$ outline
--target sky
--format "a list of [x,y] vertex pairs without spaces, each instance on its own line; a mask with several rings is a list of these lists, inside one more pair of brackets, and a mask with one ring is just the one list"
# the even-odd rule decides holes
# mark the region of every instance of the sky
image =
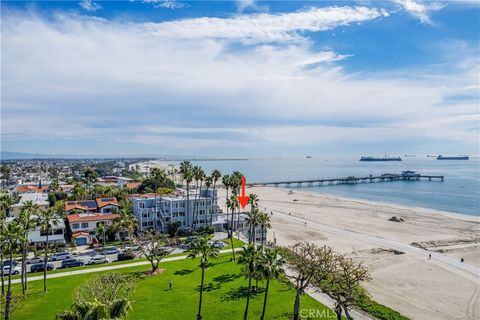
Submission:
[[425,154],[479,154],[480,86],[480,1],[431,1],[409,0],[375,1],[180,1],[172,0],[106,1],[81,0],[77,1],[1,1],[1,150],[45,154],[104,155],[188,155],[232,157],[326,155]]

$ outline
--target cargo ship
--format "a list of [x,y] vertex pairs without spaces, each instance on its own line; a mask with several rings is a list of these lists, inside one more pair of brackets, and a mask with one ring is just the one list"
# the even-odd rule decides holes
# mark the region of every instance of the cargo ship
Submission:
[[385,157],[378,157],[366,156],[362,156],[359,161],[401,161],[403,160],[399,157],[387,157],[387,155],[383,156]]
[[440,160],[469,160],[469,156],[463,155],[465,156],[444,156],[440,155],[435,159]]

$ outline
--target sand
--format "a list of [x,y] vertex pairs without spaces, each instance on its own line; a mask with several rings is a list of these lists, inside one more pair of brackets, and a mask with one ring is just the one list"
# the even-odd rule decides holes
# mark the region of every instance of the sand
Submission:
[[[290,245],[297,241],[310,241],[321,245],[325,244],[342,253],[364,262],[369,268],[372,279],[363,285],[375,300],[392,308],[412,319],[480,319],[480,292],[478,268],[480,264],[480,219],[476,217],[418,208],[412,208],[386,204],[327,196],[305,192],[291,192],[285,189],[269,187],[255,187],[246,189],[248,193],[255,193],[259,195],[261,209],[272,213],[272,228],[268,236],[271,241],[274,236],[278,245]],[[224,190],[219,190],[219,204],[224,207]],[[394,216],[403,219],[403,222],[393,222],[388,220]],[[432,259],[428,260],[428,253],[432,253]],[[460,258],[465,258],[464,262],[460,263]]]

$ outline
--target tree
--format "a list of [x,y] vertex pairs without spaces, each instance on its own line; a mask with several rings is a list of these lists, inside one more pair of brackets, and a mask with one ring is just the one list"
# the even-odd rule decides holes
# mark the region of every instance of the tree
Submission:
[[106,237],[107,227],[105,224],[105,222],[99,222],[95,230],[95,235],[97,239],[98,240],[101,236],[102,242],[102,249],[105,249],[105,243]]
[[320,283],[326,279],[333,271],[335,267],[336,254],[334,253],[332,249],[326,246],[318,247],[315,244],[306,242],[299,242],[290,247],[282,249],[282,254],[285,258],[290,271],[287,275],[293,282],[296,293],[294,305],[293,320],[298,320],[299,318],[300,302],[301,296],[309,285],[313,282]]
[[209,220],[208,218],[209,209],[208,202],[208,198],[209,190],[212,185],[213,181],[213,178],[210,176],[206,176],[205,179],[206,192],[205,209],[205,227],[207,227],[211,226],[211,223],[208,222],[212,220],[212,216],[213,210],[212,211],[213,205],[213,197],[211,198],[210,213],[210,218]]
[[246,305],[244,313],[244,320],[247,320],[248,316],[248,312],[250,299],[252,288],[252,277],[256,276],[258,264],[260,259],[260,251],[256,245],[253,243],[243,248],[243,250],[240,254],[238,261],[239,264],[243,264],[242,272],[248,279],[248,287]]
[[108,273],[108,274],[97,276],[89,280],[78,288],[74,295],[74,303],[70,310],[59,313],[56,318],[59,320],[82,320],[86,319],[90,320],[111,319],[125,319],[131,309],[131,302],[130,297],[135,287],[136,281],[133,276],[117,273]]
[[262,245],[264,245],[265,241],[265,234],[267,230],[267,229],[271,228],[271,221],[270,216],[269,214],[265,212],[261,212],[259,218],[259,224],[261,225],[262,239]]
[[280,254],[278,248],[273,248],[263,247],[263,248],[258,267],[259,268],[259,272],[266,281],[266,285],[263,305],[261,317],[261,320],[265,319],[266,308],[269,288],[271,278],[272,279],[279,279],[284,273],[283,269],[286,262],[284,258]]
[[58,220],[54,218],[56,218],[56,212],[54,206],[45,210],[40,211],[37,219],[37,223],[40,227],[46,234],[45,248],[44,261],[44,292],[47,292],[47,268],[48,258],[49,240],[49,236],[52,229],[52,225],[58,225]]
[[202,272],[201,279],[199,298],[199,303],[197,316],[197,320],[202,320],[202,311],[201,313],[202,306],[202,302],[204,285],[205,271],[207,267],[209,257],[219,258],[219,248],[215,247],[215,243],[209,243],[209,237],[203,236],[198,238],[191,243],[189,248],[190,250],[189,258],[195,258],[200,255],[200,264]]
[[[216,188],[216,184],[221,177],[221,173],[219,170],[215,169],[216,170],[213,170],[211,175],[213,184],[213,194],[214,196],[212,200],[212,205],[215,204],[216,204],[217,192],[216,194],[217,189]],[[212,213],[210,216],[210,226],[212,226],[212,220],[213,210]],[[215,205],[215,214],[217,214],[217,205]]]
[[166,239],[165,235],[155,231],[151,230],[143,233],[135,239],[135,243],[138,245],[140,250],[150,263],[151,267],[150,274],[154,274],[157,270],[159,264],[162,259],[171,253],[173,249],[166,247]]
[[[234,262],[235,260],[235,251],[233,239],[234,219],[234,217],[235,209],[239,207],[239,203],[238,199],[235,195],[231,195],[230,199],[227,200],[227,207],[231,209],[231,217],[230,230],[231,238],[230,236],[232,252],[232,258]],[[228,221],[228,217],[227,215],[227,219]]]
[[27,287],[27,278],[26,261],[28,245],[28,236],[30,231],[36,227],[36,222],[33,217],[38,213],[39,209],[38,205],[33,203],[33,201],[29,200],[24,203],[24,206],[19,215],[16,219],[22,229],[22,233],[20,239],[22,250],[21,274],[22,292],[24,297],[26,297]]
[[92,183],[97,181],[98,176],[97,172],[93,169],[91,168],[87,168],[84,173],[84,176],[87,183]]
[[[199,199],[203,181],[205,177],[205,174],[203,170],[200,166],[194,166],[192,171],[193,173],[193,177],[196,182],[195,199],[193,214],[193,221],[192,228],[195,229],[197,224],[198,216],[198,207]],[[200,189],[199,186],[199,182],[200,184]]]
[[[4,241],[5,249],[9,256],[9,261],[13,261],[13,255],[15,251],[18,247],[18,240],[23,234],[23,230],[22,226],[15,219],[13,222],[9,223],[5,226],[4,233]],[[8,278],[8,282],[7,291],[5,302],[5,320],[9,320],[10,319],[12,299],[11,276],[12,272],[9,272]],[[9,266],[13,269],[13,264]]]
[[174,221],[176,222],[170,221],[167,224],[167,232],[171,238],[175,237],[176,234],[178,230],[181,226],[181,222],[179,221]]
[[356,262],[351,259],[338,255],[335,260],[335,266],[334,271],[327,276],[323,281],[324,282],[328,282],[328,286],[322,286],[327,293],[336,300],[338,306],[335,310],[338,319],[341,319],[343,309],[348,320],[352,319],[349,310],[352,303],[361,290],[360,283],[370,279],[370,278],[367,268],[360,262]]
[[222,178],[222,183],[224,187],[226,190],[226,200],[225,198],[226,204],[226,210],[227,224],[227,228],[228,238],[230,238],[234,235],[232,234],[233,226],[232,228],[231,226],[229,230],[229,214],[228,209],[229,211],[229,204],[228,206],[229,201],[229,197],[228,196],[230,185],[230,181],[231,179],[229,175],[224,175]]
[[125,207],[121,207],[119,212],[120,218],[116,221],[114,223],[115,228],[121,230],[123,234],[123,238],[122,240],[123,244],[123,248],[125,249],[126,237],[130,238],[130,236],[133,232],[135,229],[137,225],[137,220],[133,214],[128,212],[126,208]]
[[[6,225],[6,218],[8,217],[11,206],[18,202],[18,197],[13,196],[8,194],[2,194],[0,198],[0,266],[3,266],[3,257],[5,249],[4,242],[4,236],[3,231]],[[2,297],[4,294],[5,287],[4,282],[4,275],[1,271],[1,287]]]
[[2,181],[2,189],[5,189],[9,182],[11,173],[11,169],[6,165],[1,165],[0,167],[0,171],[2,179],[4,179],[4,181]]
[[[181,162],[180,167],[180,174],[181,172],[183,178],[186,182],[186,193],[187,199],[186,210],[186,214],[187,220],[190,215],[189,187],[189,185],[193,179],[192,166],[190,162],[185,160]],[[191,227],[193,227],[193,218],[192,221]]]

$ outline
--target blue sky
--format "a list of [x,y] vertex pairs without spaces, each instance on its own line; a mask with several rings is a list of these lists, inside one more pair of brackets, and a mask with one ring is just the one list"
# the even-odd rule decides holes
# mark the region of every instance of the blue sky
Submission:
[[2,1],[1,151],[30,152],[47,154],[126,155],[291,156],[313,155],[392,154],[414,153],[423,154],[478,154],[479,119],[480,5],[474,1],[439,2],[411,0],[379,1],[173,1],[169,0],[119,1],[42,1],[36,2]]

